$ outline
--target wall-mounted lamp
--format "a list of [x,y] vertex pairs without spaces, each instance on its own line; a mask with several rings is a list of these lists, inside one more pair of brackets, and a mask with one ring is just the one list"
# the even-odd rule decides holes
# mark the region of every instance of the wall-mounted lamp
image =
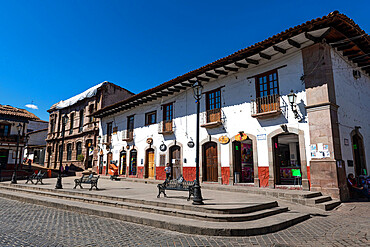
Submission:
[[287,95],[288,97],[289,102],[291,106],[291,108],[293,112],[296,119],[302,120],[302,118],[298,112],[297,107],[296,101],[297,97],[297,96],[293,91],[292,89],[291,92]]

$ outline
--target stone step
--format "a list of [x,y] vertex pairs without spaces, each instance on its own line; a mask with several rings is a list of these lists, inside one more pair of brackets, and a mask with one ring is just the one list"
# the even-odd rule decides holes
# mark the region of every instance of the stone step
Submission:
[[341,201],[339,200],[332,200],[328,201],[316,204],[315,207],[319,208],[323,210],[327,211],[331,210],[335,208],[341,204]]
[[2,186],[1,189],[6,190],[19,192],[32,194],[39,196],[51,197],[66,200],[79,201],[92,204],[96,204],[114,207],[124,208],[139,211],[151,212],[152,213],[168,215],[174,215],[185,218],[201,219],[209,221],[229,222],[248,221],[266,217],[288,211],[288,207],[279,207],[275,204],[263,204],[249,205],[255,210],[257,205],[258,205],[260,209],[255,211],[249,210],[251,212],[240,214],[221,214],[209,213],[214,210],[210,208],[205,212],[200,212],[197,210],[188,210],[156,206],[134,203],[127,202],[119,200],[98,199],[96,198],[64,194],[57,190],[54,192],[49,192],[37,190],[30,190],[26,188],[17,188],[14,186]]
[[184,210],[200,212],[211,214],[241,214],[250,213],[262,210],[273,208],[278,206],[278,203],[275,201],[251,204],[245,206],[241,205],[229,206],[221,207],[223,206],[203,206],[201,207],[189,204],[176,204],[167,202],[150,200],[144,200],[122,197],[101,195],[90,193],[86,193],[75,191],[71,191],[51,189],[39,187],[29,186],[18,184],[1,184],[0,188],[7,189],[19,190],[23,190],[26,192],[30,192],[51,193],[48,195],[55,197],[71,196],[76,200],[81,200],[82,197],[83,200],[96,199],[107,201],[123,202],[149,206],[154,207],[170,208],[180,210]]
[[40,195],[36,196],[32,193],[20,192],[15,193],[9,190],[1,189],[0,196],[19,201],[67,210],[92,215],[99,216],[141,224],[190,234],[195,234],[221,236],[249,236],[269,233],[278,231],[305,220],[311,217],[307,214],[295,212],[283,212],[279,214],[272,215],[266,218],[252,220],[247,222],[213,222],[195,219],[181,218],[170,215],[161,215],[145,212],[127,209],[95,204],[89,204],[79,201],[75,201],[49,197]]
[[310,205],[314,206],[321,203],[327,202],[332,200],[333,199],[329,196],[317,196],[319,197],[310,198],[306,200],[306,205]]

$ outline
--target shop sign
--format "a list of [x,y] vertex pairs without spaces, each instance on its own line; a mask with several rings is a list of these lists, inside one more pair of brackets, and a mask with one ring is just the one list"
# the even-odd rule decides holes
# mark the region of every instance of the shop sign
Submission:
[[247,134],[243,133],[239,133],[239,134],[235,136],[235,140],[238,141],[243,141],[247,139],[248,138]]
[[258,134],[257,136],[257,140],[266,140],[266,134]]
[[165,144],[161,144],[159,148],[161,149],[159,150],[163,152],[166,151],[167,147]]
[[195,145],[193,141],[189,141],[187,144],[189,148],[193,148]]
[[229,142],[229,138],[226,136],[223,136],[219,137],[219,142],[222,144],[227,144]]
[[151,138],[147,138],[146,142],[148,143],[146,144],[152,144],[153,143],[153,139]]

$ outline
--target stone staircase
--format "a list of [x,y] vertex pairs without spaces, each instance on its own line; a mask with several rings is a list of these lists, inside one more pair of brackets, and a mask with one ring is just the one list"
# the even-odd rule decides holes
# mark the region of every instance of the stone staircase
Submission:
[[247,236],[264,234],[278,231],[310,218],[309,214],[291,211],[286,207],[280,207],[276,201],[269,201],[254,203],[228,203],[212,204],[199,206],[188,203],[175,203],[165,200],[136,199],[132,198],[116,196],[112,196],[107,193],[103,195],[92,193],[80,192],[76,190],[56,190],[51,188],[31,186],[16,184],[0,183],[0,196],[10,199],[51,207],[120,220],[191,234],[226,236]]
[[[235,186],[226,185],[212,184],[202,183],[201,186],[204,189],[216,190],[220,191],[239,192],[248,193],[273,197],[295,203],[300,204],[307,206],[314,207],[327,211],[331,210],[335,208],[341,204],[341,201],[337,199],[333,199],[329,196],[322,195],[322,192],[317,192],[297,190],[282,189],[258,188],[253,186],[233,185]],[[158,180],[153,180],[133,178],[118,178],[126,181],[158,184]],[[109,179],[109,177],[103,177],[101,178]]]

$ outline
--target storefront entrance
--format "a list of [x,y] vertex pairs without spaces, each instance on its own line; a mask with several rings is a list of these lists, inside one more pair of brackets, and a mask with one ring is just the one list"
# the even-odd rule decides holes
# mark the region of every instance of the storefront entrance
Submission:
[[180,154],[181,149],[180,146],[175,145],[170,148],[170,163],[169,161],[171,168],[171,178],[173,179],[177,179],[181,174],[181,152]]
[[368,175],[368,171],[366,170],[365,155],[363,143],[363,141],[360,135],[356,133],[356,134],[352,136],[352,142],[353,154],[355,169],[355,176],[357,177],[361,175]]
[[202,174],[203,180],[203,181],[216,182],[218,181],[218,163],[217,144],[214,142],[208,142],[203,145],[203,157],[202,168],[203,176]]
[[119,172],[120,175],[126,175],[127,159],[127,155],[126,151],[121,151],[120,154]]
[[297,185],[301,184],[302,180],[301,171],[301,162],[298,135],[290,133],[288,134],[281,134],[276,136],[272,138],[273,150],[273,158],[274,170],[275,184],[280,185]]
[[5,169],[8,162],[8,156],[9,150],[0,150],[0,169]]
[[136,176],[137,174],[137,151],[134,149],[130,151],[130,156],[129,171],[129,175],[131,175]]
[[234,182],[237,183],[254,183],[254,175],[253,152],[253,147],[252,140],[248,139],[247,140],[241,141],[235,141],[232,143],[233,149],[233,154],[234,176]]
[[153,179],[154,177],[154,149],[151,148],[146,151],[146,155],[145,172],[145,178]]

